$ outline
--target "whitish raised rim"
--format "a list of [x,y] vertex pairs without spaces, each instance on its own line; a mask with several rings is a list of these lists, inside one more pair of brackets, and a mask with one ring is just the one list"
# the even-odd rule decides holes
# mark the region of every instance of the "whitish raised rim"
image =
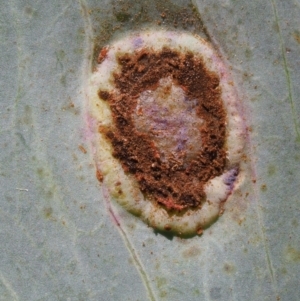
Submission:
[[[90,78],[87,89],[89,126],[93,134],[91,138],[97,167],[104,176],[104,184],[108,189],[113,199],[130,212],[138,216],[149,225],[158,230],[170,229],[170,232],[180,235],[193,235],[207,227],[216,220],[220,213],[222,203],[226,200],[232,189],[233,184],[228,184],[228,178],[232,176],[240,162],[244,145],[244,126],[238,111],[238,99],[229,73],[225,66],[208,42],[198,36],[181,32],[163,31],[144,31],[146,32],[133,33],[109,46],[104,59]],[[227,151],[228,169],[220,176],[214,178],[205,185],[207,200],[201,209],[195,210],[189,209],[183,214],[171,214],[157,204],[146,199],[139,189],[138,185],[133,176],[124,173],[120,163],[112,155],[112,147],[98,130],[100,125],[108,126],[112,124],[112,118],[109,106],[105,101],[99,99],[98,93],[99,89],[115,91],[112,74],[121,69],[116,59],[116,54],[132,54],[139,49],[149,48],[159,52],[165,46],[184,53],[192,51],[195,56],[202,57],[208,69],[218,74],[220,79],[221,95],[227,115],[226,123],[227,133]]]

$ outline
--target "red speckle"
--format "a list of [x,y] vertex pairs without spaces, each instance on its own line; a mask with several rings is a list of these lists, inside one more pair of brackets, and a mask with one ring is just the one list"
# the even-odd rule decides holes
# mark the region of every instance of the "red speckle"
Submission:
[[83,145],[79,145],[78,147],[81,152],[85,154],[87,153],[87,151],[84,147]]
[[185,207],[181,205],[180,204],[176,204],[173,199],[169,198],[164,199],[160,198],[157,201],[162,204],[169,210],[181,210]]
[[105,58],[106,58],[108,51],[109,47],[108,49],[108,46],[106,46],[102,48],[99,54],[98,59],[99,60],[97,60],[100,65]]
[[103,175],[99,169],[96,171],[96,177],[98,181],[102,183],[103,181]]
[[165,225],[164,228],[166,231],[170,231],[171,230],[171,226],[169,225]]
[[203,233],[203,229],[199,228],[197,231],[197,235],[201,236]]

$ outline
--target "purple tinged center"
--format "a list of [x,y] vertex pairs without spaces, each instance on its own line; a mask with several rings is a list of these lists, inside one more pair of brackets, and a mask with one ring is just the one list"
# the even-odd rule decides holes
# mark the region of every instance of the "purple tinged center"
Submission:
[[145,133],[150,136],[158,148],[162,160],[166,161],[172,158],[183,163],[192,159],[201,148],[201,136],[200,129],[203,125],[204,121],[198,117],[195,108],[197,104],[197,100],[188,98],[182,88],[174,84],[171,78],[164,78],[159,81],[159,86],[154,90],[149,90],[142,92],[139,98],[134,117],[135,126],[140,132]]

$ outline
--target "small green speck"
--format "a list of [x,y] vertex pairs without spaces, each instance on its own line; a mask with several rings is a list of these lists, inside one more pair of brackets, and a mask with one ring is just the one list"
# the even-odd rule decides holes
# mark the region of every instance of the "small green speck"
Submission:
[[38,15],[36,10],[32,9],[32,8],[28,6],[26,7],[25,8],[25,13],[30,17],[36,17]]
[[199,289],[196,289],[194,292],[195,295],[198,296],[200,295],[200,293]]
[[44,175],[44,169],[42,168],[38,168],[37,170],[37,174],[41,177],[45,176]]
[[156,278],[157,286],[159,289],[163,286],[166,285],[167,281],[165,278],[158,277]]
[[292,226],[294,227],[298,227],[298,225],[299,225],[297,220],[295,219],[293,220],[292,221]]
[[160,295],[161,298],[165,298],[167,296],[167,292],[163,291],[162,292],[161,290]]
[[48,199],[52,199],[54,194],[55,193],[51,190],[48,190],[45,195],[46,198]]
[[251,58],[252,56],[252,52],[250,48],[248,48],[245,50],[245,54],[246,58]]
[[119,13],[115,13],[115,15],[116,19],[120,22],[124,22],[129,21],[132,16],[129,14],[125,12],[117,12]]
[[268,175],[270,176],[274,176],[272,175],[276,174],[277,170],[276,171],[276,166],[272,165],[269,165],[268,168]]
[[225,263],[223,268],[226,273],[229,274],[234,274],[236,270],[235,266],[231,264],[227,263]]
[[84,41],[86,36],[85,33],[85,29],[83,28],[79,28],[77,31],[76,40],[77,38],[77,43],[82,44]]
[[50,218],[53,212],[53,209],[50,207],[44,209],[44,214],[45,218]]
[[25,106],[25,107],[23,120],[24,124],[28,125],[32,124],[33,121],[32,116],[32,110],[30,106],[28,105]]
[[66,55],[64,50],[59,50],[57,53],[57,57],[61,60],[63,60],[64,59]]
[[300,262],[300,251],[290,246],[289,246],[286,251],[286,258],[289,260],[287,261],[296,262]]
[[21,133],[16,133],[16,136],[18,136],[20,141],[22,142],[23,146],[26,146],[24,147],[28,148],[28,146],[24,137]]
[[66,86],[66,74],[65,74],[61,76],[60,81],[63,86]]
[[277,22],[274,22],[273,27],[273,28],[278,34],[279,30],[279,27]]

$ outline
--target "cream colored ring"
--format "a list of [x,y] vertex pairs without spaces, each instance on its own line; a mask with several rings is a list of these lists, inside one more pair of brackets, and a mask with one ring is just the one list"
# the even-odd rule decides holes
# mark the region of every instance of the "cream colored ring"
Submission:
[[[139,33],[133,33],[109,46],[102,57],[103,61],[98,65],[96,70],[92,75],[87,88],[89,122],[93,133],[92,142],[96,165],[103,175],[105,184],[113,199],[130,212],[138,216],[150,226],[160,231],[168,230],[176,235],[193,235],[201,232],[217,219],[222,209],[222,205],[232,191],[234,182],[242,155],[244,144],[244,126],[238,111],[238,99],[230,75],[220,58],[206,41],[200,37],[185,33],[164,31],[147,31]],[[205,185],[207,200],[201,209],[189,209],[183,214],[171,214],[159,205],[146,199],[140,191],[137,183],[133,176],[124,173],[120,163],[112,155],[112,148],[110,144],[98,130],[99,126],[108,126],[112,124],[112,118],[109,105],[103,100],[99,99],[98,93],[99,89],[110,90],[115,90],[112,73],[120,71],[120,66],[116,59],[116,54],[132,54],[136,51],[143,48],[151,48],[155,51],[161,50],[165,46],[181,52],[193,51],[194,55],[202,57],[208,69],[216,73],[220,79],[221,95],[227,115],[226,124],[227,138],[226,142],[227,148],[227,170],[220,176],[214,178]]]

